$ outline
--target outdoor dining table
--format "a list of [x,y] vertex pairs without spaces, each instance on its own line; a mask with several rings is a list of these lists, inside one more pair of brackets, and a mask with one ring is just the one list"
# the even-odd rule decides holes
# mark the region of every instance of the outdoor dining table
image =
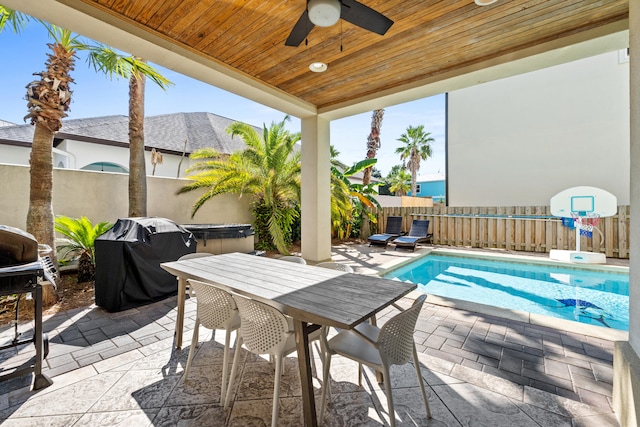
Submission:
[[216,284],[221,288],[268,304],[278,309],[293,319],[301,382],[305,424],[309,427],[317,425],[308,340],[309,333],[323,326],[351,329],[415,289],[416,285],[391,280],[283,261],[271,258],[239,253],[230,253],[219,255],[162,263],[160,267],[178,277],[178,313],[176,321],[176,347],[181,348],[184,322],[184,309],[187,279],[195,279]]

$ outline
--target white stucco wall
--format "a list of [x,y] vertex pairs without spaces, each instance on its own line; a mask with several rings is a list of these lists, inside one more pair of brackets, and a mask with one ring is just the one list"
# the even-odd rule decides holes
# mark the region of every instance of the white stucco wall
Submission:
[[2,145],[0,153],[0,163],[16,164],[27,165],[29,164],[30,151],[30,147],[24,147],[8,145]]
[[[108,221],[115,222],[118,218],[127,217],[128,209],[128,175],[114,173],[60,169],[54,169],[53,209],[55,214],[73,217],[87,216],[92,222]],[[179,188],[186,184],[188,180],[157,177],[148,177],[147,199],[148,215],[167,218],[181,224],[198,223],[222,224],[227,223],[251,223],[253,219],[249,210],[249,197],[240,198],[235,195],[225,195],[217,196],[203,205],[194,218],[191,218],[191,208],[201,193],[197,191],[180,195],[175,195]],[[0,224],[25,229],[29,195],[29,166],[21,166],[0,164]]]
[[619,62],[619,51],[605,54],[448,93],[448,201],[450,206],[485,206],[548,205],[551,197],[560,191],[574,186],[585,185],[603,188],[617,196],[619,206],[629,204],[630,181],[629,172],[629,62]]
[[[57,147],[72,154],[75,159],[75,168],[80,169],[90,164],[97,162],[108,162],[116,164],[128,170],[129,168],[129,147],[124,147],[112,146],[72,140],[65,140]],[[162,153],[161,149],[160,151],[163,155],[163,163],[156,166],[155,176],[159,176],[175,178],[178,172],[178,166],[180,162],[181,156]],[[147,175],[151,175],[153,168],[151,161],[151,151],[145,151]],[[184,177],[186,168],[191,164],[187,154],[180,167],[180,177]]]

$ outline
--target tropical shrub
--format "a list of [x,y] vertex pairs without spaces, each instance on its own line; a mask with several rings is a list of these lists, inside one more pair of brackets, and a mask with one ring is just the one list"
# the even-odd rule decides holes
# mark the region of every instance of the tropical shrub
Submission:
[[75,218],[60,215],[55,218],[55,231],[62,235],[67,239],[59,239],[56,243],[56,250],[60,259],[69,261],[78,260],[78,283],[93,281],[95,277],[95,239],[110,229],[113,224],[106,222],[100,222],[94,226],[87,217]]
[[[365,216],[375,223],[375,217],[371,214],[370,209],[380,206],[374,197],[377,193],[376,188],[377,184],[371,184],[364,185],[350,182],[349,177],[377,163],[377,159],[365,159],[348,168],[344,168],[338,163],[332,162],[331,168],[332,204],[331,216],[332,224],[332,236],[341,239],[358,235]],[[332,155],[338,155],[337,151],[333,150]]]
[[191,159],[198,160],[187,171],[192,182],[178,191],[179,194],[199,189],[206,189],[205,193],[197,200],[192,209],[192,217],[203,204],[220,194],[237,194],[241,197],[246,194],[252,195],[252,208],[256,221],[254,225],[259,241],[260,248],[267,249],[276,248],[281,254],[288,254],[288,246],[291,242],[292,223],[299,217],[300,183],[300,153],[293,148],[300,139],[300,133],[291,133],[285,129],[285,122],[290,119],[287,115],[282,122],[274,123],[268,128],[264,125],[261,134],[252,126],[239,122],[232,123],[226,131],[233,136],[240,136],[248,148],[235,152],[228,156],[223,155],[210,148],[198,149],[191,155]]

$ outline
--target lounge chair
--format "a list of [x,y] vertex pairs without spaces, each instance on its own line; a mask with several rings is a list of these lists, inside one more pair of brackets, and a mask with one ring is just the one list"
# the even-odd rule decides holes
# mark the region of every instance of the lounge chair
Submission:
[[376,234],[369,236],[368,240],[369,242],[369,247],[373,244],[384,245],[386,249],[386,247],[390,241],[402,235],[402,217],[398,216],[388,216],[386,226],[385,233]]
[[415,251],[415,248],[418,243],[430,242],[432,238],[432,234],[428,233],[429,224],[429,220],[413,220],[409,234],[405,236],[401,236],[393,240],[396,249],[399,247],[406,248],[410,248]]

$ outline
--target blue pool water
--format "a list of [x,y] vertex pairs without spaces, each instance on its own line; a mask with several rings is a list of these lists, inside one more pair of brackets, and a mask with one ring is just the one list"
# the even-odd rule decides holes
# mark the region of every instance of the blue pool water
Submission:
[[566,319],[583,323],[628,331],[629,315],[629,280],[628,273],[605,272],[534,264],[477,258],[430,254],[418,260],[385,275],[385,278],[411,282],[418,285],[418,291],[434,295]]

